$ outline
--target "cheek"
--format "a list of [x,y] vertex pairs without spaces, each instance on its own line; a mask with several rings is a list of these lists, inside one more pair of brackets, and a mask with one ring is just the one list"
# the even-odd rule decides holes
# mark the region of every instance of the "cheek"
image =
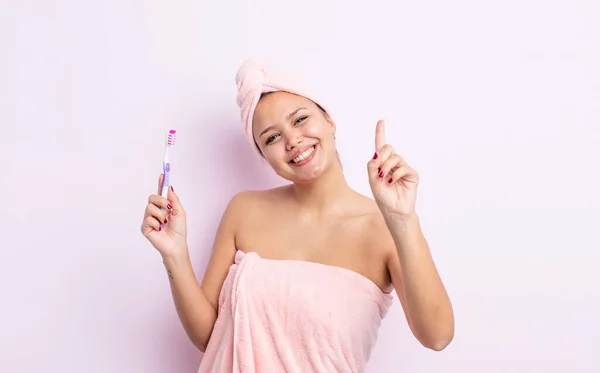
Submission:
[[320,138],[320,139],[324,139],[328,134],[328,128],[325,124],[317,122],[311,122],[313,123],[308,123],[303,129],[303,131],[306,136]]
[[263,154],[266,161],[272,166],[279,164],[283,158],[287,156],[284,143],[281,141],[279,141],[275,144],[270,145],[263,148]]

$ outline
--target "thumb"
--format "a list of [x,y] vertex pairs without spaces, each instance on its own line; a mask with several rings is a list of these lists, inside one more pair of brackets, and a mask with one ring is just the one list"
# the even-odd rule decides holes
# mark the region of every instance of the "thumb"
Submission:
[[184,214],[184,210],[179,198],[177,194],[175,194],[173,186],[171,185],[168,190],[167,199],[170,203],[172,207],[172,212],[170,213],[174,216],[176,216]]
[[158,179],[157,194],[157,195],[161,195],[162,190],[162,186],[164,175],[165,174],[161,173]]
[[376,161],[376,157],[379,155],[376,153],[374,157],[367,164],[367,169],[369,180],[369,181],[373,187],[373,183],[378,181],[380,169],[379,168],[379,163],[377,159]]

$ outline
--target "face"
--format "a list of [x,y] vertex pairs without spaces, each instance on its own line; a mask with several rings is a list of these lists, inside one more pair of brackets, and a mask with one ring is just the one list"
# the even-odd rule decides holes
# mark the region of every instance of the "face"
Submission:
[[263,97],[259,102],[255,110],[253,121],[253,132],[254,138],[264,157],[278,175],[286,179],[297,183],[308,182],[315,179],[337,161],[333,136],[335,132],[335,124],[315,103],[304,97],[285,92],[274,92]]

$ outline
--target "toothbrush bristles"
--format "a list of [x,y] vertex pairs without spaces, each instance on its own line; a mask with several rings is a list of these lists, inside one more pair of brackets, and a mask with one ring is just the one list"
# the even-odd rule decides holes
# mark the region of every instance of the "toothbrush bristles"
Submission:
[[170,146],[174,146],[176,137],[176,131],[172,129],[171,129],[168,134],[167,139],[167,144]]

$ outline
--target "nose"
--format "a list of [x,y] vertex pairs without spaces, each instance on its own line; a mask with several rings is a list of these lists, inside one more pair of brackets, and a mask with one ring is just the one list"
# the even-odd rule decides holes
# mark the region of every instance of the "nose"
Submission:
[[299,134],[294,131],[291,131],[286,134],[286,150],[289,151],[299,146],[303,142],[302,138]]

